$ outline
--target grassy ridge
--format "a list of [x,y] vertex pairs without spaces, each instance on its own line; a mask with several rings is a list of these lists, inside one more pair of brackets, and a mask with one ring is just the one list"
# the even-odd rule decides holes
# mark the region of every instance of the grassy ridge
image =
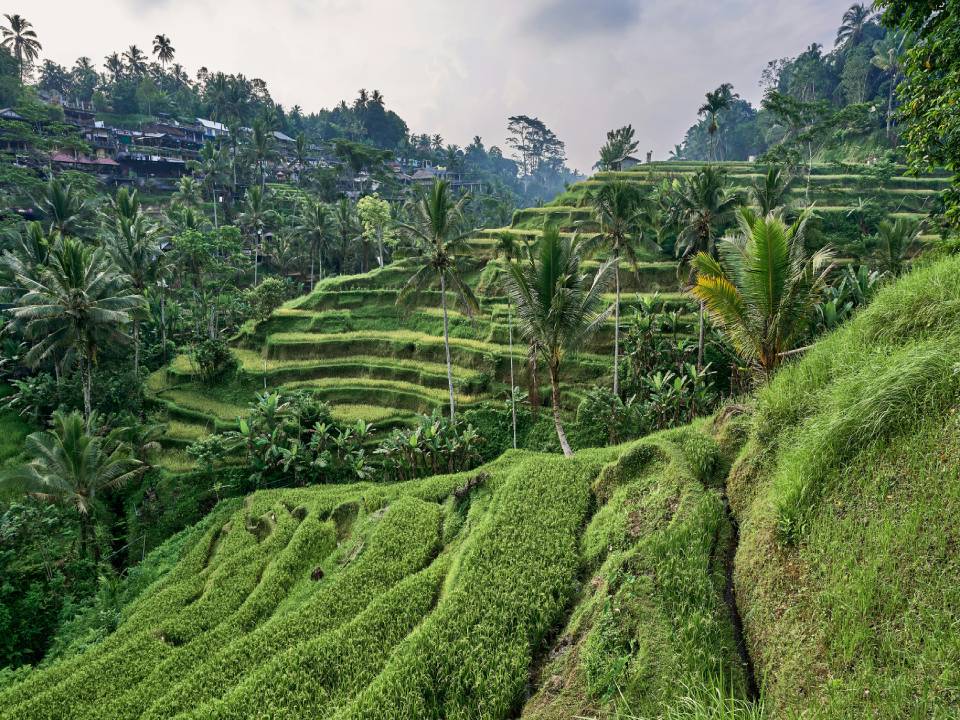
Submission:
[[960,637],[951,624],[960,601],[960,561],[953,550],[960,542],[956,518],[960,516],[960,362],[955,351],[960,339],[960,258],[921,269],[884,291],[860,317],[820,344],[803,362],[787,367],[759,397],[750,439],[729,480],[731,498],[742,526],[742,542],[737,557],[737,585],[754,657],[775,717],[796,715],[803,709],[817,717],[951,717],[960,705]]

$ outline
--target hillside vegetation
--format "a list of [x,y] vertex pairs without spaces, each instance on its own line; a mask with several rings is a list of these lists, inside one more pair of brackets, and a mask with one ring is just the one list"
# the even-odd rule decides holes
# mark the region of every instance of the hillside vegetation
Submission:
[[146,558],[158,578],[125,607],[116,630],[99,642],[73,649],[0,693],[0,718],[243,718],[252,717],[419,718],[720,717],[807,717],[948,718],[960,708],[960,641],[953,625],[960,583],[955,519],[960,511],[960,368],[955,351],[960,335],[960,259],[924,266],[882,292],[866,311],[782,372],[755,398],[700,422],[622,446],[581,452],[571,460],[519,450],[471,472],[388,485],[374,483],[267,491],[223,503],[200,523]]
[[[439,290],[425,292],[408,303],[397,304],[398,294],[414,270],[405,260],[398,260],[384,268],[359,275],[338,276],[319,282],[313,292],[290,302],[260,323],[249,322],[232,344],[241,369],[230,383],[208,387],[197,381],[195,367],[185,355],[152,379],[152,392],[176,423],[166,437],[168,446],[182,446],[211,431],[233,426],[258,390],[304,388],[332,404],[336,418],[348,422],[360,419],[382,430],[411,422],[416,414],[444,408],[447,387]],[[459,404],[468,406],[505,397],[510,385],[509,324],[511,320],[502,278],[505,261],[497,255],[498,238],[507,233],[519,241],[536,239],[546,225],[557,225],[568,235],[595,216],[588,193],[613,180],[626,180],[648,191],[665,182],[687,178],[704,166],[698,162],[665,162],[643,165],[624,172],[603,172],[572,186],[549,205],[517,211],[510,227],[477,231],[470,240],[475,265],[466,278],[480,299],[480,312],[472,316],[453,311],[450,327],[454,382]],[[853,262],[863,251],[856,245],[861,222],[871,223],[881,216],[922,221],[934,207],[938,193],[950,184],[946,176],[907,176],[905,167],[888,167],[889,179],[870,166],[815,165],[810,179],[795,177],[785,198],[794,206],[813,205],[819,219],[810,241],[817,247],[834,246],[842,262]],[[628,332],[634,308],[645,302],[677,313],[675,329],[682,338],[695,335],[696,315],[691,299],[680,291],[687,276],[672,253],[644,240],[636,268],[626,261],[621,265],[622,309],[621,332]],[[610,375],[609,353],[613,344],[613,319],[565,369],[565,404],[574,412],[587,389]],[[763,176],[764,168],[753,163],[721,163],[728,175],[730,191],[745,194],[750,184]],[[514,384],[528,388],[527,350],[514,326]],[[868,219],[857,211],[869,197]],[[920,245],[933,241],[934,235],[922,235]],[[448,305],[454,307],[455,297],[448,293]],[[541,370],[540,384],[547,382]]]

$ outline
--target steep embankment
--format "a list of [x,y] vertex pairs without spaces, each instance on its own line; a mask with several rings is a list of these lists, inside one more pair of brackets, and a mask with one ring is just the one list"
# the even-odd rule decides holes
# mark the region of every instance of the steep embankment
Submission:
[[[116,632],[0,691],[1,720],[49,718],[508,718],[628,717],[633,718],[951,718],[960,710],[960,635],[955,628],[960,596],[960,424],[956,413],[960,386],[960,258],[924,268],[885,290],[868,310],[783,372],[753,400],[696,423],[620,447],[579,453],[574,459],[515,451],[474,472],[391,485],[367,484],[268,491],[220,505],[205,521],[148,556],[142,575],[159,578],[125,607]],[[764,702],[753,702],[754,679]]]
[[960,260],[954,259],[919,270],[885,290],[860,317],[816,346],[805,360],[783,370],[758,397],[751,436],[729,479],[729,494],[741,526],[741,543],[736,559],[736,585],[752,653],[773,717],[870,718],[947,718],[960,712],[960,453]]

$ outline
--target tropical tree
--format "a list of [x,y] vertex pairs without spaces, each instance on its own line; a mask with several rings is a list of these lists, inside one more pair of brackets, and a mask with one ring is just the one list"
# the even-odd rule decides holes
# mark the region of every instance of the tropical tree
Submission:
[[173,61],[175,54],[175,49],[172,45],[170,40],[165,34],[157,34],[154,39],[153,44],[153,51],[163,67],[168,63]]
[[90,248],[75,238],[64,237],[50,251],[49,262],[36,279],[19,274],[15,280],[26,290],[11,313],[14,321],[19,324],[32,344],[24,359],[27,364],[34,367],[49,359],[78,357],[82,374],[85,416],[89,418],[92,411],[92,371],[102,347],[128,341],[125,330],[133,312],[142,304],[142,298],[129,290],[129,279],[120,273],[104,248]]
[[42,47],[30,22],[18,14],[4,14],[9,26],[0,28],[0,34],[4,38],[0,42],[0,46],[10,50],[17,61],[19,73],[20,83],[23,84],[25,71],[37,58]]
[[171,197],[172,202],[188,207],[197,207],[199,203],[200,188],[195,178],[188,175],[180,176],[176,190]]
[[894,118],[894,97],[902,75],[903,50],[909,39],[908,34],[899,32],[888,32],[883,39],[874,44],[874,55],[871,63],[882,72],[888,76],[888,104],[886,116],[886,135],[889,140],[892,136],[892,126]]
[[131,45],[121,54],[126,63],[126,66],[131,76],[138,77],[146,74],[147,64],[147,56],[135,45]]
[[895,277],[902,274],[909,252],[913,248],[924,229],[924,223],[904,218],[898,218],[893,221],[885,220],[878,224],[876,235],[867,242],[868,248],[873,251],[881,270]]
[[380,198],[377,194],[362,197],[357,203],[356,210],[363,229],[364,238],[369,241],[376,241],[378,249],[378,265],[382,268],[385,262],[384,245],[384,236],[391,223],[391,210],[389,202]]
[[262,187],[254,185],[249,187],[245,195],[241,214],[239,218],[240,224],[247,232],[251,240],[254,258],[254,285],[257,285],[258,275],[258,261],[262,248],[263,237],[268,228],[276,221],[277,215],[270,206],[269,197]]
[[314,289],[314,264],[316,260],[319,271],[319,278],[323,280],[323,254],[333,234],[335,227],[334,217],[328,205],[322,202],[308,200],[301,208],[300,224],[296,228],[297,232],[307,245],[310,258],[310,290]]
[[[690,262],[699,252],[714,257],[716,250],[716,241],[723,227],[733,221],[736,209],[741,203],[741,197],[728,191],[725,171],[715,166],[708,165],[684,181],[676,183],[674,196],[675,210],[681,229],[674,249],[682,264],[691,268],[691,283],[696,269]],[[699,312],[697,369],[702,369],[705,339],[705,306],[701,302]]]
[[595,167],[601,170],[610,170],[621,160],[626,156],[636,151],[640,143],[635,138],[635,131],[630,124],[608,132],[606,143],[600,148],[600,159]]
[[750,198],[757,207],[761,216],[765,216],[784,205],[789,188],[792,179],[781,166],[771,165],[761,177],[753,181],[749,189]]
[[260,186],[262,191],[265,185],[266,169],[266,163],[272,159],[275,155],[274,144],[275,139],[271,131],[263,121],[258,119],[254,123],[252,128],[251,143],[252,154],[259,172],[260,178]]
[[706,115],[708,119],[707,131],[711,139],[712,153],[712,160],[718,160],[719,132],[720,128],[719,119],[720,113],[728,108],[739,95],[732,92],[733,85],[729,83],[724,83],[715,90],[706,94],[706,102],[698,109],[698,115]]
[[219,199],[217,188],[222,186],[226,182],[227,164],[227,159],[223,151],[213,143],[207,142],[201,147],[198,161],[193,161],[192,166],[193,171],[201,175],[203,185],[207,190],[213,205],[214,225],[219,228],[218,211]]
[[850,6],[844,13],[835,41],[835,46],[852,47],[858,44],[862,38],[867,27],[872,21],[874,17],[874,12],[861,2]]
[[[346,197],[342,197],[334,206],[335,219],[339,240],[342,266],[344,256],[352,243],[356,241],[361,234],[361,230],[357,216],[355,205]],[[360,269],[364,273],[367,269],[365,247],[364,252],[361,256]]]
[[455,420],[455,399],[449,338],[447,290],[449,284],[467,314],[471,315],[479,310],[479,303],[461,275],[462,259],[469,256],[468,235],[462,232],[464,204],[470,199],[465,195],[458,200],[453,199],[448,181],[437,180],[428,193],[413,202],[408,209],[412,218],[411,222],[399,224],[400,229],[408,235],[419,252],[420,267],[411,277],[401,290],[397,302],[403,302],[425,289],[437,278],[440,283],[440,294],[443,319],[444,345],[448,379],[450,420]]
[[615,286],[614,316],[615,320],[614,335],[613,383],[613,393],[619,397],[620,295],[620,261],[622,256],[626,255],[636,269],[638,262],[636,251],[636,241],[642,233],[642,197],[637,185],[623,181],[616,181],[604,185],[595,193],[591,194],[589,200],[593,206],[595,221],[599,228],[597,240],[605,245],[612,253],[613,270]]
[[117,430],[105,437],[92,432],[90,428],[96,425],[96,415],[89,416],[87,423],[79,412],[66,413],[59,410],[54,412],[50,430],[29,434],[23,443],[27,462],[4,473],[0,478],[0,489],[25,494],[70,508],[76,512],[79,520],[79,538],[81,554],[100,559],[95,537],[95,519],[107,514],[102,498],[105,491],[119,488],[139,476],[148,466],[132,456],[131,448],[117,440]]
[[[144,296],[148,287],[153,287],[162,277],[165,267],[164,256],[161,248],[158,229],[141,210],[136,190],[130,191],[125,187],[120,189],[111,203],[112,215],[106,229],[106,247],[117,266],[127,277],[130,285],[137,295]],[[135,375],[139,376],[140,350],[140,312],[132,312],[132,339],[134,347],[133,367]]]
[[296,135],[295,141],[294,152],[297,170],[297,180],[298,186],[302,186],[304,176],[306,171],[309,151],[309,145],[305,134],[301,132]]
[[518,321],[522,333],[536,348],[547,366],[550,378],[552,406],[556,432],[564,454],[569,457],[572,452],[563,427],[560,406],[560,374],[564,358],[581,347],[608,318],[612,308],[602,309],[604,293],[613,267],[612,259],[603,263],[593,278],[588,277],[583,268],[584,243],[581,239],[563,238],[556,226],[545,229],[528,261],[509,266],[508,291],[516,305]]
[[79,235],[81,231],[83,218],[87,207],[86,202],[72,183],[64,183],[58,178],[51,176],[37,202],[38,208],[43,216],[49,233],[57,232],[62,235]]
[[812,212],[805,210],[794,224],[788,226],[777,213],[763,217],[744,207],[738,215],[740,233],[719,243],[720,261],[705,252],[698,253],[692,261],[697,275],[690,292],[706,307],[713,320],[728,337],[742,359],[760,370],[768,378],[804,337],[809,327],[809,318],[825,286],[832,267],[832,252],[826,248],[809,256],[804,245],[804,230]]
[[[508,342],[512,428],[513,448],[517,449],[516,416],[516,400],[514,366],[513,340],[512,303],[511,295],[507,293],[508,327]],[[508,270],[518,255],[518,249],[514,234],[504,232],[498,236],[495,248],[495,254],[498,258],[502,256],[507,264]]]

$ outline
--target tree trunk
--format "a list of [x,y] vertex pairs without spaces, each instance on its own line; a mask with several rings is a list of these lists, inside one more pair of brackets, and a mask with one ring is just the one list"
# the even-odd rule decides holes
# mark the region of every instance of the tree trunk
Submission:
[[699,319],[698,342],[697,370],[702,370],[704,356],[705,334],[705,303],[701,301],[699,308]]
[[379,252],[378,261],[379,267],[382,268],[384,267],[384,255],[382,237],[383,232],[382,228],[377,230],[378,248],[378,254]]
[[450,416],[451,423],[455,418],[455,401],[451,358],[449,342],[448,325],[448,316],[445,289],[445,276],[442,272],[440,275],[441,287],[441,296],[443,316],[444,342],[447,370],[449,394]]
[[613,391],[614,395],[619,397],[619,335],[620,303],[619,252],[618,248],[615,252],[614,274],[615,272],[615,337],[613,367]]
[[528,377],[529,397],[534,418],[537,419],[539,415],[540,404],[537,358],[535,349],[531,347],[528,353]]
[[166,329],[165,312],[165,287],[161,287],[161,295],[160,299],[161,303],[161,340],[162,344],[164,365],[166,365],[167,361]]
[[895,73],[891,80],[890,88],[888,98],[888,107],[886,121],[886,136],[889,142],[891,137],[893,110],[893,101],[897,75]]
[[310,278],[310,291],[312,292],[314,288],[314,271],[315,253],[311,253]]
[[84,358],[83,363],[83,389],[84,403],[85,419],[89,422],[92,412],[92,361],[88,358]]
[[516,411],[516,396],[515,391],[514,368],[512,333],[512,322],[511,301],[508,295],[508,327],[509,349],[510,379],[510,387],[512,426],[513,449],[517,449]]
[[213,186],[212,191],[213,209],[214,213],[215,229],[219,229],[218,218],[218,213],[217,206],[218,204],[217,199],[217,195],[215,186]]
[[559,373],[559,368],[552,363],[549,366],[549,372],[551,385],[552,405],[555,426],[559,441],[565,457],[571,457],[573,453],[568,441],[562,424],[560,412]]
[[133,333],[134,355],[134,362],[133,364],[135,377],[139,377],[140,344],[139,339],[139,318],[133,318]]

